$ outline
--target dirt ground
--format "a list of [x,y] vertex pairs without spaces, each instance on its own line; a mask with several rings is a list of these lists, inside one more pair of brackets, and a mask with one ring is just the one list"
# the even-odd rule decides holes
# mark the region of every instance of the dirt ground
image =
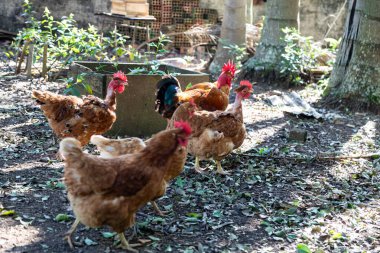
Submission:
[[[131,243],[144,243],[137,249],[141,252],[295,252],[298,244],[304,243],[314,252],[380,252],[380,162],[378,157],[349,159],[311,159],[317,155],[324,156],[341,155],[348,156],[374,153],[379,152],[380,118],[374,115],[344,111],[337,112],[324,108],[317,108],[325,115],[336,115],[330,119],[322,120],[299,118],[283,113],[281,108],[271,107],[266,102],[271,90],[263,84],[255,87],[254,98],[244,103],[244,113],[248,136],[242,147],[223,161],[222,166],[232,174],[228,176],[216,176],[214,163],[205,161],[202,165],[211,169],[203,174],[196,174],[192,168],[194,159],[190,156],[183,172],[168,188],[166,196],[158,201],[159,206],[171,212],[165,217],[156,216],[149,205],[138,212],[137,219],[138,235],[132,239]],[[58,144],[53,141],[53,134],[40,110],[31,99],[31,89],[45,89],[58,92],[63,90],[65,84],[57,82],[44,84],[39,80],[28,80],[24,75],[14,76],[11,68],[3,64],[0,69],[0,216],[0,252],[72,252],[66,243],[61,239],[74,220],[62,181],[63,163],[55,160]],[[81,225],[73,237],[76,246],[73,252],[122,252],[117,248],[118,240],[109,228],[89,229]],[[321,91],[316,85],[296,90],[302,97],[318,106]],[[295,127],[307,131],[308,136],[306,142],[291,141],[288,137],[290,130]],[[132,229],[126,229],[126,236],[132,236]],[[88,147],[89,152],[95,153],[93,147]]]

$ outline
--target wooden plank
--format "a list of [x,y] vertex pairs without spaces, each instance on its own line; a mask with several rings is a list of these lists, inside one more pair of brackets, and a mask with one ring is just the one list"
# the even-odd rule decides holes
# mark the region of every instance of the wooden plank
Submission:
[[149,4],[147,3],[133,3],[127,2],[126,5],[126,15],[131,16],[149,16]]
[[18,34],[13,32],[12,32],[1,29],[0,28],[0,33],[2,33],[8,35],[15,36]]
[[126,8],[125,1],[123,0],[112,0],[111,7],[111,13],[115,14],[126,15]]
[[147,0],[125,0],[126,3],[147,3]]

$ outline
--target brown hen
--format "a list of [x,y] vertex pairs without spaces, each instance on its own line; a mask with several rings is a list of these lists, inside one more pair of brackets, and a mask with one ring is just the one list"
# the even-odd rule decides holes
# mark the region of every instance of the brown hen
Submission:
[[[95,135],[91,137],[91,143],[95,144],[100,152],[100,156],[105,158],[109,158],[116,157],[122,155],[135,153],[141,150],[150,143],[151,139],[148,140],[144,143],[141,139],[137,138],[113,139],[109,139],[102,136]],[[173,154],[173,158],[169,164],[164,176],[164,181],[161,186],[161,190],[159,194],[152,199],[151,203],[156,212],[161,216],[165,216],[165,212],[161,211],[157,204],[155,200],[161,197],[165,194],[167,186],[170,181],[178,176],[183,170],[187,155],[187,149],[179,149]]]
[[73,137],[80,141],[82,147],[88,143],[92,135],[97,134],[102,134],[111,128],[116,119],[116,92],[121,93],[124,91],[124,85],[127,84],[127,77],[120,71],[114,74],[113,79],[108,85],[106,98],[103,100],[94,96],[87,96],[82,99],[74,96],[66,96],[57,94],[47,91],[40,91],[34,90],[32,94],[41,108],[55,134],[60,138]]
[[109,226],[118,233],[123,247],[130,250],[134,250],[128,243],[124,236],[124,229],[133,225],[135,221],[135,214],[137,210],[161,193],[163,181],[169,164],[175,157],[176,152],[186,147],[191,130],[187,123],[176,123],[176,128],[158,133],[150,140],[149,145],[139,152],[110,159],[101,158],[83,153],[79,142],[73,138],[65,138],[60,145],[60,151],[65,161],[65,168],[64,177],[68,193],[68,198],[75,214],[76,219],[66,238],[72,248],[71,236],[80,222],[90,227],[99,227],[105,225]]
[[212,112],[201,110],[193,103],[184,103],[176,110],[169,125],[169,128],[174,127],[173,123],[174,121],[183,120],[188,122],[193,130],[192,135],[189,141],[188,150],[189,153],[195,156],[195,167],[196,171],[201,172],[202,170],[199,165],[200,160],[214,159],[216,161],[217,169],[217,173],[224,174],[228,174],[221,166],[221,160],[235,149],[241,146],[245,138],[246,134],[243,118],[242,105],[242,100],[248,98],[253,91],[252,88],[252,84],[247,81],[242,81],[239,87],[234,91],[237,92],[235,101],[232,107],[226,111],[216,111]]

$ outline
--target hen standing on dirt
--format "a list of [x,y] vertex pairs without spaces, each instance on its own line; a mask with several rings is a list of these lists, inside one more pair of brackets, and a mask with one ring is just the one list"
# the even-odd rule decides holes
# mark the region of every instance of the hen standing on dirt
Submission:
[[[95,135],[91,137],[91,143],[95,144],[100,152],[100,156],[106,158],[111,158],[116,157],[122,155],[135,153],[140,151],[149,145],[151,138],[144,143],[141,139],[136,138],[114,139],[109,139],[99,135]],[[151,202],[152,205],[158,215],[163,216],[165,215],[165,212],[161,211],[159,207],[156,202],[156,199],[160,198],[165,194],[168,183],[179,175],[183,170],[186,161],[187,153],[187,149],[183,148],[184,149],[178,149],[173,155],[173,159],[168,163],[168,167],[165,173],[164,180],[160,194],[155,197]]]
[[183,120],[188,121],[193,131],[188,147],[188,152],[195,156],[195,167],[196,171],[201,172],[202,170],[199,165],[200,160],[214,159],[216,161],[217,169],[217,173],[222,174],[229,174],[221,168],[221,160],[235,149],[241,146],[246,136],[246,132],[243,120],[242,104],[242,100],[249,98],[251,93],[253,92],[252,85],[249,81],[241,81],[240,86],[235,89],[236,95],[235,101],[232,108],[231,108],[226,111],[216,111],[212,112],[201,110],[192,102],[182,104],[175,112],[169,125],[169,129],[173,127],[173,121]]
[[73,137],[80,141],[81,146],[88,144],[92,135],[97,134],[102,134],[111,128],[116,119],[116,92],[121,93],[124,91],[124,85],[127,85],[127,78],[123,72],[119,71],[113,75],[113,80],[109,83],[105,100],[102,100],[94,96],[87,96],[82,99],[74,96],[66,96],[57,94],[47,91],[33,91],[33,96],[41,107],[48,120],[50,126],[59,138]]
[[163,131],[153,136],[146,147],[139,152],[113,158],[107,159],[83,153],[79,142],[72,138],[65,138],[60,144],[60,152],[65,161],[64,177],[70,203],[76,216],[76,220],[67,235],[68,242],[72,248],[70,237],[80,222],[90,227],[99,227],[107,224],[118,233],[123,247],[129,250],[133,250],[124,237],[124,229],[133,225],[135,221],[135,212],[144,205],[161,194],[163,184],[165,184],[164,177],[169,164],[176,156],[177,151],[186,148],[191,129],[187,123],[177,121],[175,129]]

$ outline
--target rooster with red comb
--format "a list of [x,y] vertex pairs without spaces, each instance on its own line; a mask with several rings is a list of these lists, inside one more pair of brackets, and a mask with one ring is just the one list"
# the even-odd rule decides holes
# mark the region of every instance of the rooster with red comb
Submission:
[[32,95],[41,108],[55,134],[60,138],[73,137],[80,141],[82,146],[87,145],[92,135],[104,133],[110,129],[116,120],[116,93],[124,93],[125,85],[129,84],[126,76],[123,72],[119,71],[114,73],[113,78],[109,84],[108,84],[106,96],[104,100],[91,95],[81,98],[73,96],[68,96],[56,94],[48,91],[41,91],[33,90]]
[[193,100],[195,104],[204,110],[211,111],[220,110],[224,111],[227,107],[229,102],[229,95],[233,80],[235,76],[236,69],[233,61],[229,61],[223,65],[222,71],[218,79],[215,83],[208,82],[195,84],[183,91],[181,89],[180,83],[176,78],[170,75],[165,76],[157,83],[156,100],[156,105],[155,107],[156,111],[169,121],[174,112],[180,104]]

